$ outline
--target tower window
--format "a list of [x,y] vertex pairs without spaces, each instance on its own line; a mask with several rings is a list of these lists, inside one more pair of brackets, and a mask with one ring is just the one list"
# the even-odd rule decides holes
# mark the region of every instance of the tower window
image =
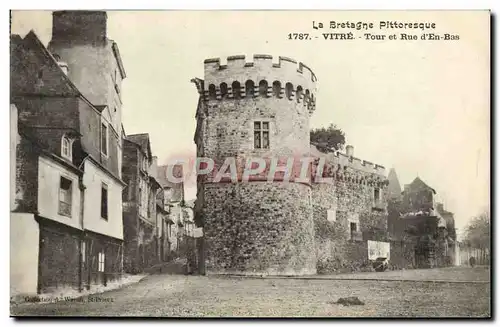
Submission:
[[307,89],[306,88],[304,99],[304,105],[308,106],[309,105],[310,97],[310,91]]
[[286,97],[291,100],[293,97],[293,85],[290,83],[286,83],[286,87],[285,85],[286,91]]
[[254,148],[259,149],[268,149],[269,147],[269,122],[259,121],[255,121],[254,124]]
[[296,99],[299,104],[301,100],[302,102],[303,94],[304,94],[302,86],[299,85],[297,88],[296,93]]
[[374,201],[375,205],[379,204],[380,200],[380,190],[379,188],[375,188],[374,191]]
[[224,98],[227,96],[228,92],[228,87],[226,83],[221,83],[220,86],[221,97]]
[[281,83],[278,81],[274,81],[273,84],[273,96],[280,98],[281,94]]
[[352,240],[356,239],[356,235],[358,231],[358,226],[356,222],[350,222],[350,234],[351,240]]
[[253,97],[255,93],[255,85],[253,81],[251,80],[247,80],[245,84],[246,94],[247,97]]
[[241,97],[241,86],[239,82],[238,81],[234,81],[232,84],[233,97],[236,99],[240,99]]
[[209,87],[209,98],[212,99],[216,99],[216,86],[214,84],[210,84]]
[[259,82],[259,92],[260,96],[265,97],[267,97],[268,88],[268,84],[267,81],[263,80]]

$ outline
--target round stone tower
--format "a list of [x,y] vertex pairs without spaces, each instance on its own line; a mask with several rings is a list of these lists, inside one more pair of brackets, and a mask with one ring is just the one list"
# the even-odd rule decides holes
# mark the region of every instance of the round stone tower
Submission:
[[[274,63],[271,55],[254,55],[253,62],[246,61],[244,56],[232,56],[227,58],[227,64],[222,65],[220,59],[207,59],[204,63],[204,81],[197,80],[200,99],[197,115],[198,124],[195,139],[199,157],[211,158],[215,163],[215,167],[220,167],[227,158],[243,159],[248,158],[293,158],[310,157],[310,134],[309,119],[315,108],[316,76],[309,67],[290,58],[279,57],[279,63]],[[257,179],[246,181],[222,180],[218,182],[209,176],[198,181],[198,214],[203,222],[206,248],[207,274],[230,273],[250,275],[303,275],[316,273],[316,264],[310,182]]]

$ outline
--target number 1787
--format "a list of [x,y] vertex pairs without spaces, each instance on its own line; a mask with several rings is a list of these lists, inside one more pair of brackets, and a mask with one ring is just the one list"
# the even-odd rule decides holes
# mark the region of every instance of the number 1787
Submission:
[[288,39],[291,40],[305,40],[309,39],[309,34],[307,33],[289,33],[288,35]]

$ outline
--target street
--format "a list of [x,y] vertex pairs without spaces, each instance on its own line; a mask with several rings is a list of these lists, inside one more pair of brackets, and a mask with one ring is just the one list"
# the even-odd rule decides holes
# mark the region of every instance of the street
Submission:
[[[203,276],[166,275],[162,274],[151,275],[137,283],[120,289],[69,301],[60,301],[56,303],[22,303],[11,307],[11,314],[15,316],[27,315],[32,316],[142,316],[165,317],[487,317],[491,315],[490,306],[490,295],[489,268],[481,267],[471,268],[463,267],[436,269],[396,271],[329,276],[315,276],[309,279],[303,278],[250,278]],[[365,305],[345,306],[334,303],[341,297],[357,296]]]

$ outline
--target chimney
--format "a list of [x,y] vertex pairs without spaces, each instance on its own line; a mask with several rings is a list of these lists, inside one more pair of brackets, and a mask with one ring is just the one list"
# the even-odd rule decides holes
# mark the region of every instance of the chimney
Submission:
[[354,154],[354,147],[351,145],[347,145],[346,148],[346,154],[348,157],[352,157]]
[[437,203],[436,205],[438,213],[439,212],[444,212],[444,207],[443,203]]
[[71,10],[65,11],[54,11],[53,15],[52,42],[60,42],[74,44],[102,44],[106,42],[107,26],[107,15],[105,11]]

